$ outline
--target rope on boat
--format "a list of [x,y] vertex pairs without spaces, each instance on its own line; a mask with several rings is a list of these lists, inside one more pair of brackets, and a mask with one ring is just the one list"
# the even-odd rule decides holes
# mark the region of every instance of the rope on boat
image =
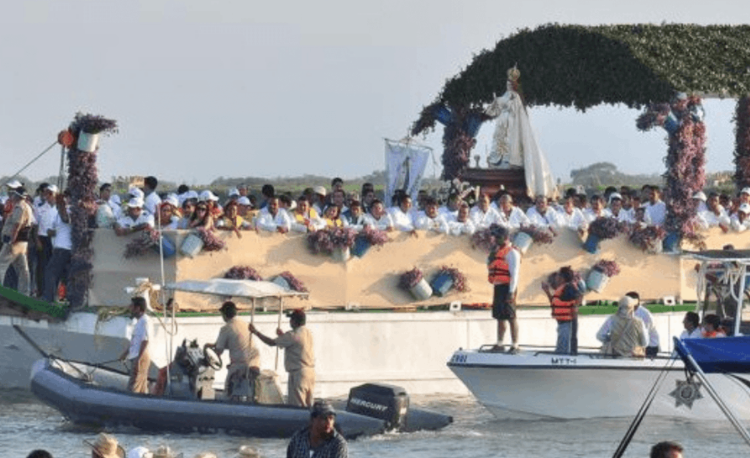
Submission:
[[669,371],[676,361],[676,357],[672,357],[666,364],[660,373],[647,396],[645,401],[644,401],[625,435],[619,445],[612,458],[621,458],[625,452],[629,444],[634,436],[653,401],[658,391],[666,377]]
[[56,139],[53,143],[25,165],[13,175],[3,181],[2,185],[4,185],[11,181],[18,176],[32,164],[42,157],[45,154],[49,151],[56,145],[59,143]]

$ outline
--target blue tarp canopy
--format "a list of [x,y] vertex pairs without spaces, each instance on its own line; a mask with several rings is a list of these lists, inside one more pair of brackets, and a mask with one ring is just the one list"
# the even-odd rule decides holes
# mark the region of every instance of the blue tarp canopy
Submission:
[[737,337],[730,337],[707,339],[690,339],[680,340],[675,338],[675,349],[686,364],[690,365],[686,358],[689,353],[705,373],[750,373],[750,336],[739,336]]

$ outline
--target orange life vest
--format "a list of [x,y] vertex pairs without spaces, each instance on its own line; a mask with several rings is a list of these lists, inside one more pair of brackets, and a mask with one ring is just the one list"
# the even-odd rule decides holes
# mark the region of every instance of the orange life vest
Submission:
[[488,281],[492,284],[510,284],[511,280],[509,266],[505,256],[509,253],[512,247],[509,243],[496,251],[492,260],[488,266]]
[[556,289],[551,300],[552,316],[554,318],[558,321],[572,321],[575,317],[575,308],[577,304],[577,299],[570,300],[566,301],[562,300],[562,295],[565,288],[568,284],[566,283]]

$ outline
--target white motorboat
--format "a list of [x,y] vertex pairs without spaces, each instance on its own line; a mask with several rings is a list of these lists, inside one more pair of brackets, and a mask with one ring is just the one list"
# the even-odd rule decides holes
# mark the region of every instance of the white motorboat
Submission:
[[[500,419],[579,419],[605,417],[633,417],[638,412],[662,371],[667,371],[666,380],[661,384],[650,408],[650,415],[707,419],[722,419],[726,416],[715,403],[691,392],[687,399],[682,392],[688,377],[682,361],[666,353],[655,358],[622,358],[608,357],[593,349],[574,355],[555,354],[552,348],[523,348],[517,355],[493,352],[491,345],[475,350],[457,350],[448,363],[449,367],[483,405]],[[735,291],[744,291],[748,265],[750,265],[750,250],[711,250],[687,255],[701,262],[700,278],[704,277],[707,266],[719,263],[725,271],[726,285],[737,301],[737,312],[729,332],[735,336],[741,336],[747,323],[742,321],[743,295],[737,295]],[[708,380],[735,411],[739,419],[750,420],[750,378],[745,374],[726,371],[707,374]],[[697,385],[689,385],[691,390]]]
[[[521,352],[515,355],[492,352],[488,350],[460,350],[454,353],[447,365],[482,404],[500,419],[579,419],[605,417],[634,417],[662,370],[668,370],[667,378],[661,387],[650,410],[651,415],[683,417],[702,419],[724,419],[724,415],[710,399],[697,399],[691,408],[685,405],[679,405],[675,398],[669,395],[686,378],[682,361],[675,361],[671,368],[665,369],[671,358],[667,356],[650,359],[608,358],[597,352],[581,352],[575,356],[555,354],[552,350],[522,348]],[[747,397],[750,393],[747,386],[735,379],[719,374],[708,374],[711,381],[729,403],[735,406],[740,418],[750,420],[750,404]]]

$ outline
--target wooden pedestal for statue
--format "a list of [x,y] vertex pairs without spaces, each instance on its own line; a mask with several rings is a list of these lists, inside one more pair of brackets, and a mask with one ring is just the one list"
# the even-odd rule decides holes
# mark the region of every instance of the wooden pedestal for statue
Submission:
[[503,189],[511,195],[516,203],[525,202],[530,201],[530,197],[526,193],[526,185],[524,169],[520,168],[514,169],[466,168],[461,175],[461,180],[469,183],[473,186],[480,186],[481,192],[487,193],[492,197],[499,191]]

